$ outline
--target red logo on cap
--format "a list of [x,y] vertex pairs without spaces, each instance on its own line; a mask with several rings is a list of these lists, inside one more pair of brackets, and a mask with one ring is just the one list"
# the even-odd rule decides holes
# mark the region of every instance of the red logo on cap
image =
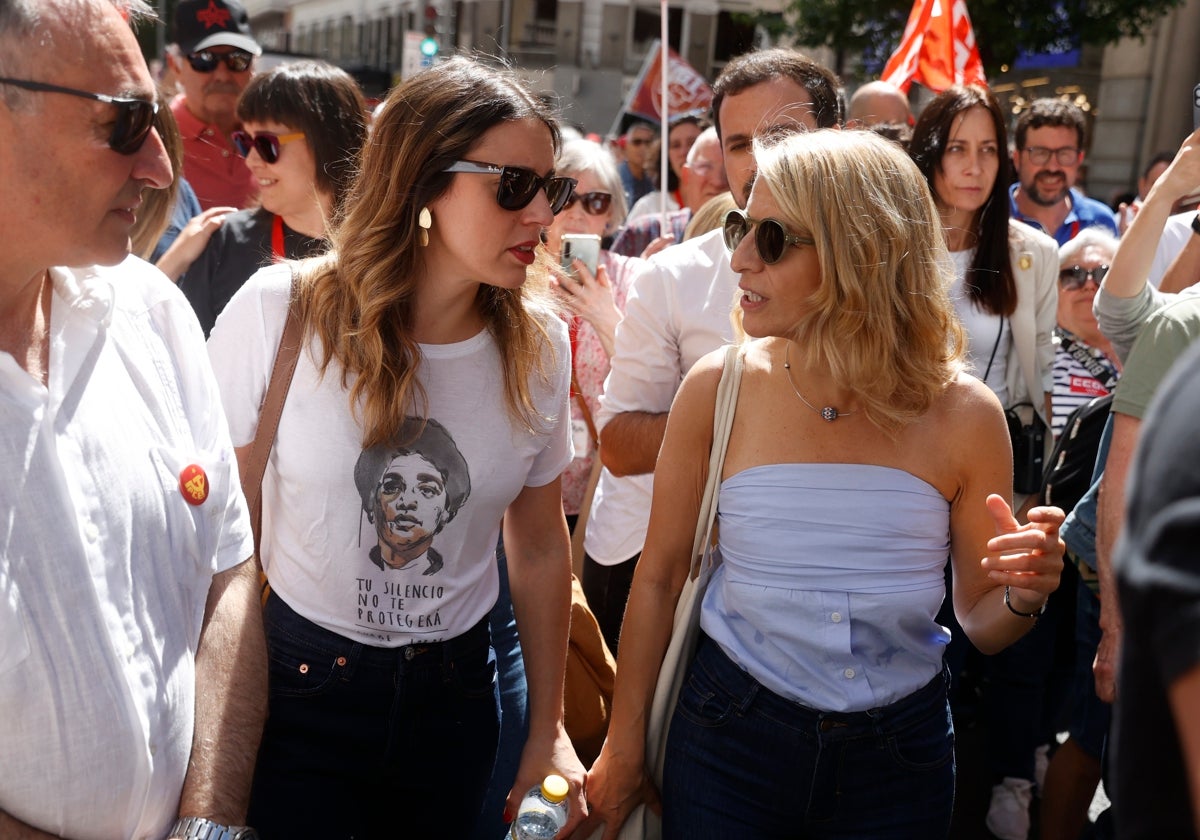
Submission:
[[199,465],[191,464],[184,468],[180,474],[180,488],[185,501],[193,505],[199,505],[205,502],[209,494],[209,486],[206,474]]
[[227,28],[230,20],[231,14],[227,8],[219,7],[215,0],[209,0],[209,4],[207,8],[198,12],[197,17],[198,21],[204,24],[206,29],[214,27],[223,28]]

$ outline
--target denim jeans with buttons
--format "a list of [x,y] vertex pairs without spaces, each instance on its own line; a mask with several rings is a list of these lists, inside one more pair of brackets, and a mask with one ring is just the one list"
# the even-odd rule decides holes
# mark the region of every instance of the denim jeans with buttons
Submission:
[[954,800],[954,736],[947,698],[948,677],[944,671],[924,687],[892,705],[857,713],[828,713],[811,709],[771,692],[729,659],[715,642],[703,635],[672,719],[666,752],[663,798],[664,840],[824,840],[831,838],[886,840],[935,840],[948,835]]
[[392,648],[372,647],[326,630],[298,615],[272,592],[264,612],[269,652],[269,714],[258,759],[247,822],[264,838],[329,838],[467,837],[481,808],[496,754],[499,725],[499,704],[494,653],[489,640],[487,617],[459,637],[440,643]]

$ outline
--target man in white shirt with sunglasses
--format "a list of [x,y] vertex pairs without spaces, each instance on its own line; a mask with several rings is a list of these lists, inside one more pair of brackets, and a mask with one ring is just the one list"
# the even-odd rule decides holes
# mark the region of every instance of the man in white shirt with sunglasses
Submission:
[[0,475],[0,771],[0,838],[153,838],[245,840],[255,835],[242,824],[266,705],[266,658],[252,539],[230,439],[199,325],[182,294],[154,267],[128,255],[131,233],[145,190],[166,188],[173,173],[158,131],[155,86],[128,21],[150,10],[141,0],[2,0],[0,9],[0,222]]

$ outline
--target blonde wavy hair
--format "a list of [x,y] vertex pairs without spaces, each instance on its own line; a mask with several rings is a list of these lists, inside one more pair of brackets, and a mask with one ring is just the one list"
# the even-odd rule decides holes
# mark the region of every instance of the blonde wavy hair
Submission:
[[892,435],[924,413],[961,371],[965,338],[948,295],[954,275],[939,218],[926,181],[903,149],[871,133],[822,130],[754,142],[758,169],[755,189],[768,189],[781,210],[783,224],[793,233],[814,239],[822,278],[792,336],[807,362],[828,367],[837,380],[857,392],[869,421]]
[[[297,265],[299,310],[306,336],[317,335],[324,351],[318,365],[323,376],[334,359],[342,367],[342,386],[348,389],[351,409],[363,427],[363,448],[395,441],[408,414],[426,415],[426,397],[418,377],[421,355],[413,334],[415,295],[424,266],[417,233],[419,211],[446,191],[454,175],[443,172],[450,164],[465,157],[487,131],[504,122],[534,118],[547,125],[556,153],[561,138],[551,111],[509,71],[495,69],[469,58],[457,57],[415,76],[392,91],[375,120],[341,216],[331,232],[329,253]],[[546,282],[536,279],[515,290],[481,284],[475,302],[499,349],[508,407],[511,416],[531,431],[542,426],[531,395],[531,380],[547,381],[543,360],[549,337],[544,326],[551,311]],[[473,224],[469,218],[455,223]]]

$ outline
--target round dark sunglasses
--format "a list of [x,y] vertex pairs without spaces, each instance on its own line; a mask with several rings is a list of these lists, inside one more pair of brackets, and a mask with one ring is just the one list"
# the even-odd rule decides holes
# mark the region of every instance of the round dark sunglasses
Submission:
[[184,57],[195,72],[207,74],[215,71],[219,63],[224,63],[230,72],[237,73],[244,72],[249,69],[254,57],[251,53],[236,49],[225,53],[220,53],[209,50],[204,50],[188,54]]
[[723,236],[726,247],[732,254],[748,233],[755,228],[754,243],[760,257],[765,264],[772,265],[781,260],[788,246],[807,245],[815,245],[814,240],[787,232],[781,222],[775,219],[754,220],[741,210],[734,209],[727,212],[723,222]]
[[1065,268],[1060,271],[1059,280],[1061,288],[1067,290],[1075,290],[1083,288],[1089,279],[1093,280],[1098,287],[1109,270],[1109,265],[1102,265],[1093,269],[1086,269],[1078,265],[1069,268]]
[[158,103],[152,100],[112,96],[84,91],[45,83],[0,77],[0,83],[36,92],[49,92],[65,94],[113,105],[117,108],[117,116],[107,142],[108,147],[119,154],[131,155],[140,150],[154,125],[154,119],[158,110]]
[[270,132],[259,132],[253,135],[242,130],[232,132],[231,137],[239,154],[243,157],[247,157],[252,149],[258,152],[260,158],[267,164],[273,164],[278,161],[280,154],[280,146],[306,136],[303,132],[297,132],[281,135]]
[[528,168],[464,160],[459,160],[442,171],[448,173],[499,174],[500,178],[496,196],[497,202],[502,209],[512,211],[521,210],[531,203],[539,189],[543,189],[549,201],[552,213],[556,215],[564,209],[573,194],[577,183],[575,179],[551,175],[543,177]]
[[580,202],[585,212],[590,215],[597,216],[606,215],[610,209],[613,196],[609,193],[593,191],[581,194],[573,191],[563,207],[564,210],[573,206],[576,202]]

